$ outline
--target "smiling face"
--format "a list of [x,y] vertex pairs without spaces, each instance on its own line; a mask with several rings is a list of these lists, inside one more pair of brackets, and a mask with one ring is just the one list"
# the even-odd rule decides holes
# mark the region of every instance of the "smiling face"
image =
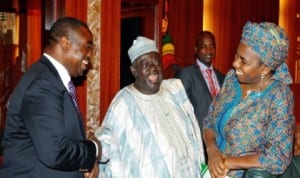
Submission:
[[240,43],[237,49],[237,51],[235,55],[235,58],[233,62],[233,66],[236,72],[237,77],[240,83],[251,84],[255,84],[259,82],[260,82],[262,73],[266,70],[266,66],[262,63],[259,57],[251,48],[246,45],[242,43]]
[[161,61],[157,52],[151,52],[145,54],[141,56],[132,64],[130,68],[132,73],[135,78],[134,86],[142,93],[150,95],[155,93],[158,91],[163,78],[162,67]]
[[214,59],[216,54],[216,45],[214,35],[209,32],[202,32],[204,33],[200,33],[197,37],[195,47],[195,53],[197,58],[204,64],[209,67]]
[[83,27],[82,27],[77,30],[78,31],[73,31],[69,37],[63,37],[62,40],[61,46],[65,52],[64,55],[63,65],[65,66],[71,76],[74,77],[82,76],[84,72],[84,71],[88,69],[88,65],[92,56],[93,48],[93,37],[91,33],[87,28]]

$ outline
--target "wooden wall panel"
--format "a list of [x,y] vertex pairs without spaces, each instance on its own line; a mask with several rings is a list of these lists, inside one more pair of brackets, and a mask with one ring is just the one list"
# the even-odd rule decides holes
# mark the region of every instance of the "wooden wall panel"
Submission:
[[115,95],[119,91],[120,85],[120,37],[121,1],[117,0],[112,1],[110,0],[102,0],[101,5],[101,16],[100,39],[101,37],[100,44],[100,89],[100,120],[101,122],[107,110],[110,103]]
[[66,16],[70,16],[78,18],[86,22],[87,20],[87,0],[65,0],[65,14]]
[[[280,10],[279,23],[286,31],[288,35],[290,44],[289,47],[289,52],[287,60],[287,63],[289,67],[289,69],[294,78],[294,80],[296,79],[295,74],[295,70],[296,66],[295,63],[298,57],[300,61],[300,40],[299,38],[299,42],[297,42],[297,35],[300,39],[300,30],[299,31],[300,25],[300,17],[298,19],[297,16],[297,12],[300,16],[300,4],[299,0],[292,0],[284,1],[286,0],[281,0],[280,3]],[[299,53],[297,56],[297,48],[299,48]]]
[[[87,0],[65,0],[65,12],[64,12],[66,16],[70,16],[75,17],[85,22],[87,22]],[[86,120],[87,106],[87,100],[86,102],[87,94],[87,82],[84,78],[80,78],[83,80],[78,79],[80,80],[76,81],[77,83],[78,100],[80,107],[81,113],[84,120]]]
[[28,52],[27,53],[27,66],[29,67],[30,65],[38,60],[42,52],[42,33],[44,28],[42,22],[43,22],[42,11],[42,4],[41,0],[27,0],[27,34],[20,34],[23,35],[27,35]]
[[198,32],[202,30],[203,14],[203,0],[169,0],[169,19],[168,30],[173,40],[175,47],[175,57],[181,67],[192,64],[194,61],[194,49],[195,37]]
[[297,84],[292,84],[291,87],[294,94],[295,99],[295,103],[294,114],[297,122],[300,124],[300,85],[299,83]]
[[13,72],[13,60],[16,56],[15,53],[16,55],[17,46],[15,45],[8,45],[2,44],[0,43],[0,93],[0,135],[1,137],[1,132],[4,127],[5,122],[6,110],[6,103],[14,87],[12,84],[15,82],[10,81],[13,79],[12,74],[13,76],[12,70]]

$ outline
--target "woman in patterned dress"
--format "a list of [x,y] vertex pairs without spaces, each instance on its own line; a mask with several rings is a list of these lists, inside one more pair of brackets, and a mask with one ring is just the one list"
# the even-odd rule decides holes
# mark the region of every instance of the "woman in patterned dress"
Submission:
[[272,174],[281,174],[286,170],[292,159],[293,139],[295,120],[293,112],[294,108],[294,99],[293,94],[289,86],[292,80],[285,61],[288,50],[288,39],[283,29],[276,25],[268,22],[258,23],[247,22],[244,26],[240,43],[238,46],[233,64],[233,69],[228,72],[220,92],[216,99],[213,101],[208,115],[203,122],[204,128],[204,139],[208,155],[208,164],[212,177],[223,177],[227,175],[230,177],[242,177],[244,170],[251,168],[260,168]]

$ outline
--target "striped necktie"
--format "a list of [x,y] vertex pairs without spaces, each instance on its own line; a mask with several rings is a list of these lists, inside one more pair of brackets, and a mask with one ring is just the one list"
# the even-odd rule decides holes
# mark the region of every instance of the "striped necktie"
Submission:
[[206,71],[208,78],[207,78],[208,80],[210,92],[213,98],[217,95],[217,89],[215,85],[214,84],[212,76],[212,70],[210,69],[206,69]]
[[77,95],[76,88],[71,80],[68,84],[69,91],[69,95],[70,94],[75,105],[77,109],[79,109],[78,106],[78,100]]

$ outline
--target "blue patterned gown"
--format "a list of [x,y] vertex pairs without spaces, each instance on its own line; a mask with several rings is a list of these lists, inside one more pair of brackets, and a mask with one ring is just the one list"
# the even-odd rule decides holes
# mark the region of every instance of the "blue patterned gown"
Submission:
[[[295,121],[293,113],[294,104],[294,100],[292,92],[288,86],[277,80],[275,80],[266,88],[261,92],[252,92],[245,98],[242,97],[242,91],[235,74],[232,69],[227,75],[219,95],[212,103],[208,116],[204,121],[204,129],[211,128],[217,136],[217,145],[221,151],[228,155],[236,156],[250,154],[254,152],[261,153],[259,160],[265,169],[274,174],[279,174],[283,173],[291,161],[293,145],[293,137]],[[241,177],[244,171],[231,171],[229,174],[230,177]]]

